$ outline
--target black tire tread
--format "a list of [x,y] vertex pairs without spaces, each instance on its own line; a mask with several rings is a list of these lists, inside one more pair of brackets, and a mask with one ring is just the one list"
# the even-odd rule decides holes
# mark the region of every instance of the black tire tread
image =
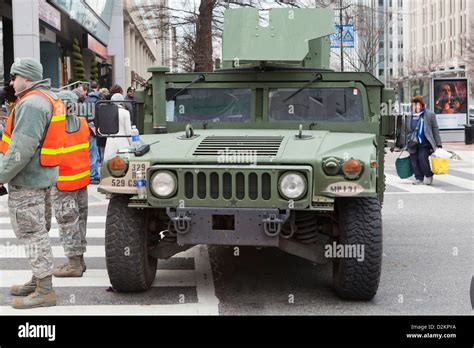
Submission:
[[[129,196],[113,194],[110,200],[107,213],[105,239],[105,249],[107,270],[112,287],[117,291],[130,292],[144,291],[150,288],[156,275],[157,263],[157,259],[149,258],[147,254],[146,229],[145,220],[138,209],[128,208]],[[129,248],[129,256],[125,255],[125,247]]]
[[383,249],[382,236],[382,229],[381,206],[377,198],[367,197],[362,198],[351,198],[343,199],[339,202],[340,208],[339,244],[357,244],[364,245],[364,261],[360,262],[355,258],[346,258],[337,260],[340,268],[338,274],[334,274],[334,287],[339,296],[345,299],[356,300],[370,300],[375,296],[380,282]]

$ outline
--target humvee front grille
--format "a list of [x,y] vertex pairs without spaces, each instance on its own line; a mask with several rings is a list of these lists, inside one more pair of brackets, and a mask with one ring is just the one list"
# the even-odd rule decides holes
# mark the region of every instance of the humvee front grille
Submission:
[[254,201],[261,200],[267,201],[271,199],[272,183],[271,173],[255,171],[240,171],[230,172],[214,171],[208,172],[200,171],[197,173],[194,171],[186,171],[184,174],[184,194],[186,199],[220,199],[241,201],[244,200]]
[[200,143],[192,155],[199,156],[214,156],[227,155],[242,156],[246,155],[249,156],[253,155],[260,156],[276,156],[284,137],[278,136],[208,136]]

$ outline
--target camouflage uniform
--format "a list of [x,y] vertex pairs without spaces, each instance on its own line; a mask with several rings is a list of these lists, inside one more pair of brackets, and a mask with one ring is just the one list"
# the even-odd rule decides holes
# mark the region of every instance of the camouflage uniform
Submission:
[[88,194],[87,187],[74,191],[61,191],[53,186],[52,193],[53,205],[56,219],[58,223],[61,242],[64,248],[66,257],[82,256],[86,251],[86,235],[88,208]]
[[9,185],[9,195],[8,200],[9,212],[12,225],[17,238],[26,245],[28,258],[32,267],[33,275],[37,278],[42,278],[53,275],[53,257],[47,226],[47,216],[46,199],[50,192],[50,188],[29,188]]

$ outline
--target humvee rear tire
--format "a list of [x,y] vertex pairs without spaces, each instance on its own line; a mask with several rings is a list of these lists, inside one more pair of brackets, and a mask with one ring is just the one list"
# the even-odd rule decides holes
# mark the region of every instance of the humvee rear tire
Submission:
[[364,246],[363,261],[357,261],[357,257],[334,258],[333,263],[333,285],[336,292],[341,298],[353,300],[369,300],[373,298],[377,291],[380,279],[382,259],[382,229],[381,206],[377,198],[366,197],[362,198],[352,198],[340,199],[338,202],[338,216],[339,218],[337,244],[347,245]]
[[148,255],[148,240],[146,224],[146,220],[140,210],[127,207],[130,196],[113,194],[110,200],[107,213],[105,236],[105,244],[106,264],[109,277],[112,286],[115,290],[125,292],[134,292],[146,290],[150,288],[155,278],[157,267],[157,259]]

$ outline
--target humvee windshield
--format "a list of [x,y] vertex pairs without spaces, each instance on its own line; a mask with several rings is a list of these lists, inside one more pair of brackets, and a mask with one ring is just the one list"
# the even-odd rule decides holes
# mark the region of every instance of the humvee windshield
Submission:
[[306,122],[320,121],[335,122],[357,122],[363,120],[363,109],[361,95],[360,91],[356,88],[309,88],[301,90],[296,94],[297,88],[281,88],[277,89],[270,89],[269,94],[269,121],[291,121]]
[[190,88],[183,91],[172,100],[173,96],[181,90],[177,89],[167,89],[167,121],[172,122],[204,121],[217,122],[246,122],[250,121],[251,109],[251,89],[213,89],[209,88],[205,89]]

